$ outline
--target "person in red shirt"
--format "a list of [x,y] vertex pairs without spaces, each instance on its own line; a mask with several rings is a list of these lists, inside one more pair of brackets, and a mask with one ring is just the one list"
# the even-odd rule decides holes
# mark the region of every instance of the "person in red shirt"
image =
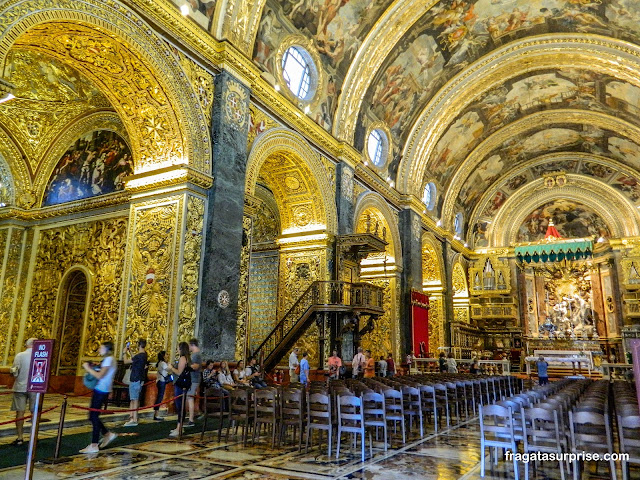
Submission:
[[387,377],[392,377],[395,375],[396,371],[395,367],[395,363],[392,356],[392,352],[388,354],[387,363]]
[[337,351],[334,350],[331,357],[328,360],[329,374],[329,378],[335,380],[339,378],[340,374],[340,369],[342,366],[342,361],[338,355]]

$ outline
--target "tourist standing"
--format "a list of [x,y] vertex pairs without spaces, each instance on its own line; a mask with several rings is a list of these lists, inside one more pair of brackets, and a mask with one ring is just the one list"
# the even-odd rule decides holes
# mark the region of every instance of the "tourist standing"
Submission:
[[382,377],[386,377],[387,375],[388,364],[384,357],[385,356],[380,356],[380,359],[378,363],[379,371],[379,376]]
[[174,404],[177,415],[177,425],[175,429],[170,432],[169,437],[178,437],[183,423],[183,396],[185,391],[175,383],[183,372],[191,363],[189,344],[186,342],[180,342],[178,347],[179,351],[179,358],[176,367],[170,366],[168,367],[175,376],[174,389],[174,394],[176,398]]
[[363,351],[362,347],[358,347],[357,352],[352,361],[352,375],[354,379],[363,374],[364,368],[366,361]]
[[477,374],[478,372],[478,361],[477,357],[473,356],[472,359],[472,361],[470,367],[470,374]]
[[134,427],[138,425],[138,413],[136,409],[140,406],[139,398],[143,384],[145,380],[145,370],[147,363],[147,354],[145,350],[147,342],[145,339],[139,339],[137,343],[137,353],[132,358],[130,350],[130,346],[128,343],[125,350],[123,359],[125,364],[131,364],[131,368],[129,388],[130,407],[131,411],[129,420],[123,425],[126,427]]
[[548,382],[548,364],[545,360],[543,356],[540,356],[537,363],[537,367],[539,380],[539,385],[546,385]]
[[155,403],[153,420],[158,421],[163,421],[163,418],[159,417],[159,404],[163,401],[166,388],[170,376],[169,367],[165,359],[166,351],[162,351],[158,353],[156,366],[157,374],[156,384],[157,388],[157,394]]
[[[92,443],[78,452],[88,454],[98,453],[100,447],[104,448],[110,444],[118,435],[108,431],[100,419],[98,410],[102,408],[112,390],[112,385],[117,367],[117,363],[113,356],[114,346],[111,341],[105,341],[100,345],[99,350],[100,356],[104,357],[100,365],[100,369],[97,372],[87,361],[82,364],[85,371],[94,377],[98,379],[91,399],[90,408],[93,409],[89,414],[89,419],[92,424]],[[99,444],[99,437],[102,433],[102,439]]]
[[408,372],[411,373],[412,368],[415,362],[415,356],[413,351],[412,349],[406,357],[406,361]]
[[35,393],[28,393],[27,389],[33,342],[37,339],[33,338],[29,338],[25,343],[26,349],[15,356],[13,364],[11,368],[11,372],[15,378],[13,386],[13,396],[10,410],[16,412],[16,424],[17,438],[10,445],[20,445],[24,444],[24,422],[23,417],[25,416],[27,400],[29,401],[30,410],[33,416],[35,408]]
[[393,358],[392,353],[388,353],[387,360],[386,359],[387,365],[387,376],[390,378],[395,376],[396,372],[395,362]]
[[364,377],[367,378],[373,378],[375,375],[375,362],[374,358],[373,358],[370,350],[366,350],[365,355]]
[[300,364],[297,356],[299,350],[296,346],[291,353],[289,357],[289,365],[290,383],[296,383],[300,381],[299,375],[296,370],[300,371],[299,366]]
[[448,373],[458,373],[457,364],[457,363],[454,357],[453,353],[449,353],[448,357],[446,361],[447,369]]
[[342,361],[338,355],[337,350],[333,350],[332,355],[328,360],[329,378],[331,380],[336,380],[340,378],[340,370],[342,367]]
[[444,351],[439,354],[439,361],[438,359],[440,373],[443,373],[447,372],[447,364]]
[[200,352],[199,343],[196,338],[192,338],[189,342],[189,347],[191,362],[190,366],[191,368],[191,387],[188,392],[187,398],[187,402],[189,414],[189,421],[186,425],[187,427],[191,427],[195,426],[194,420],[195,412],[195,398],[199,391],[199,387],[201,379],[201,375],[203,359]]
[[303,385],[307,386],[309,382],[309,376],[310,366],[308,360],[308,353],[304,351],[302,360],[300,363],[300,381]]

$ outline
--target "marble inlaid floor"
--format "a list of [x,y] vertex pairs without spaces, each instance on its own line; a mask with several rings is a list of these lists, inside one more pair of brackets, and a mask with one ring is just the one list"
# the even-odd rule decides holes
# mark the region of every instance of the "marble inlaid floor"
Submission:
[[[253,445],[243,446],[233,434],[228,440],[217,441],[217,435],[209,434],[202,441],[199,435],[188,435],[181,440],[167,439],[119,447],[115,445],[95,455],[80,455],[71,457],[69,462],[56,465],[36,465],[34,478],[38,480],[62,479],[66,478],[104,480],[165,479],[212,479],[281,480],[294,479],[325,480],[336,479],[389,480],[419,479],[432,480],[480,480],[480,456],[477,421],[473,420],[435,435],[429,431],[424,438],[410,437],[405,445],[400,445],[395,439],[385,452],[383,443],[375,440],[371,457],[367,440],[367,460],[361,463],[359,448],[352,450],[348,437],[344,437],[339,460],[335,458],[335,444],[330,458],[327,454],[325,436],[319,446],[318,438],[314,438],[314,445],[307,454],[291,444],[271,449],[270,438],[262,437]],[[503,480],[516,478],[511,465],[501,461],[498,465],[486,471],[485,480]],[[529,478],[541,480],[561,480],[557,464],[545,463]],[[602,480],[611,478],[605,463],[597,465],[589,464],[581,480]],[[24,478],[24,467],[0,470],[0,480]],[[640,480],[640,468],[632,468],[630,479]],[[520,477],[524,479],[524,469],[521,464]],[[618,464],[618,478],[623,478]]]

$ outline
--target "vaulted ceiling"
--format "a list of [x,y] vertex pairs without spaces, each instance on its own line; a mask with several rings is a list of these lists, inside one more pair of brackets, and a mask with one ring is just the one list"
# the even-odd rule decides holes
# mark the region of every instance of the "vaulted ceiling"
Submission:
[[[320,92],[311,102],[309,116],[339,139],[363,151],[370,126],[384,124],[392,136],[390,161],[377,173],[395,180],[397,190],[421,197],[426,184],[433,181],[438,196],[434,210],[428,213],[452,230],[455,216],[462,213],[465,239],[474,247],[503,242],[493,222],[502,209],[503,220],[523,222],[515,241],[537,240],[551,215],[566,220],[566,235],[583,234],[605,236],[621,234],[614,225],[608,225],[602,208],[630,212],[629,223],[640,224],[636,207],[640,205],[640,35],[640,3],[634,0],[359,0],[265,0],[251,55],[255,63],[278,81],[280,56],[284,46],[299,43],[319,58]],[[540,197],[540,203],[526,212],[514,210],[514,205],[522,206],[521,195]]]

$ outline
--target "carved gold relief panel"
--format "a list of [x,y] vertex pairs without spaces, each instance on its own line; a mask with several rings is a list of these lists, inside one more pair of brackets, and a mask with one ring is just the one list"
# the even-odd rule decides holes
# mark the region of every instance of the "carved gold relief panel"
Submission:
[[444,312],[443,295],[433,295],[429,297],[429,352],[433,353],[438,352],[438,347],[445,345],[444,340]]
[[[249,305],[250,286],[249,282],[252,238],[252,218],[248,215],[243,215],[243,237],[240,255],[240,274],[238,292],[238,299],[236,333],[236,344],[235,355],[237,359],[245,358],[245,352],[247,349],[249,330],[250,326],[249,321],[250,310]],[[277,274],[270,280],[277,283]]]
[[0,258],[1,287],[0,296],[0,359],[4,357],[4,353],[9,339],[8,334],[11,323],[13,311],[13,305],[16,287],[18,282],[20,255],[22,248],[22,241],[23,229],[14,227],[2,231]]
[[384,314],[374,321],[374,329],[362,337],[361,344],[364,349],[370,349],[376,361],[382,355],[386,356],[389,352],[393,352],[394,340],[394,326],[397,321],[395,305],[396,301],[395,294],[395,286],[396,282],[395,278],[385,278],[383,279],[367,279],[366,281],[384,289],[384,297],[383,302]]
[[126,244],[127,218],[115,218],[44,229],[40,231],[32,277],[28,311],[22,338],[36,337],[41,338],[50,338],[54,336],[56,301],[64,273],[74,266],[85,266],[94,276],[93,288],[89,296],[90,301],[88,321],[85,330],[84,350],[80,356],[97,356],[100,343],[107,340],[114,340],[117,334],[118,318]]
[[147,349],[152,352],[166,350],[170,332],[173,333],[172,308],[177,280],[176,257],[177,241],[181,227],[183,195],[162,200],[133,206],[132,222],[129,241],[130,260],[124,339],[133,343],[139,338],[145,338],[147,342]]
[[10,341],[8,347],[7,363],[10,363],[15,354],[20,351],[20,345],[18,345],[18,338],[22,325],[21,321],[22,315],[22,310],[27,293],[27,282],[30,269],[31,258],[33,249],[34,233],[34,229],[30,228],[26,230],[26,237],[24,243],[24,251],[22,257],[20,268],[20,277],[18,287],[16,294],[15,308],[13,317],[8,334]]
[[182,274],[180,290],[178,330],[177,341],[187,341],[195,335],[195,331],[198,308],[199,281],[200,277],[205,211],[205,202],[202,198],[189,195],[187,199],[187,211],[185,224],[182,257]]

